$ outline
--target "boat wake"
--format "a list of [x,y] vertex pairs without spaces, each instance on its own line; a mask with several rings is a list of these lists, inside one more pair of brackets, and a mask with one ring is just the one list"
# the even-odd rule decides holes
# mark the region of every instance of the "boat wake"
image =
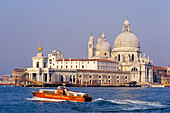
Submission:
[[[152,109],[156,109],[165,108],[169,106],[167,105],[163,105],[162,103],[158,102],[141,101],[137,100],[123,100],[119,99],[109,100],[105,100],[101,98],[99,98],[92,101],[93,102],[98,103],[98,102],[103,104],[104,106],[107,102],[107,105],[113,105],[113,104],[115,105],[121,106],[122,104],[124,107],[120,109],[123,111],[125,111],[129,110],[127,111],[131,110],[129,111],[134,110],[143,110]],[[112,104],[108,104],[111,103],[112,103]]]
[[101,98],[99,98],[92,101],[93,102],[101,101],[106,102],[110,102],[116,104],[123,104],[132,105],[133,104],[138,105],[142,105],[155,106],[160,106],[161,107],[166,105],[163,105],[159,102],[150,102],[146,101],[132,100],[122,100],[118,99],[112,100],[105,100]]
[[34,98],[26,98],[26,100],[38,101],[51,102],[62,102],[66,100],[53,99],[42,98],[36,97],[32,97]]

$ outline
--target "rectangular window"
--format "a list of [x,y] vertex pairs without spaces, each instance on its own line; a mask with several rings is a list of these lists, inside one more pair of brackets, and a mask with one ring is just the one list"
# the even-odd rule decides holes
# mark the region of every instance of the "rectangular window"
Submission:
[[118,61],[120,61],[120,54],[118,54]]
[[46,68],[46,62],[44,62],[44,68]]
[[37,68],[39,68],[39,62],[37,62],[36,66],[37,64]]

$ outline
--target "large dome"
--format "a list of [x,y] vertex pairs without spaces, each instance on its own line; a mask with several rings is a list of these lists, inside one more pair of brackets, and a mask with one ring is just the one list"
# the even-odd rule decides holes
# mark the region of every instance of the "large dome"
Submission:
[[111,48],[110,44],[106,41],[100,41],[102,42],[98,42],[96,45],[96,51],[106,51],[110,52]]
[[133,33],[129,32],[124,32],[119,35],[118,36],[115,40],[114,44],[114,48],[125,47],[131,47],[140,48],[139,40],[138,39]]

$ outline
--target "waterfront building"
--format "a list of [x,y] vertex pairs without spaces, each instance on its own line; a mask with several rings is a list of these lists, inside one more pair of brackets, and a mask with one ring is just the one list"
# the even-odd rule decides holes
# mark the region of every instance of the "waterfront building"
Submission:
[[119,62],[119,69],[122,71],[127,71],[131,73],[131,80],[134,81],[143,83],[148,82],[153,82],[153,61],[148,58],[145,57],[145,55],[144,53],[142,58],[142,51],[140,48],[140,44],[138,38],[131,32],[129,20],[128,22],[127,18],[124,22],[121,34],[116,37],[118,38],[115,39],[112,51],[111,52],[111,48],[110,44],[106,41],[106,37],[104,33],[103,32],[102,36],[99,36],[97,44],[95,45],[94,38],[92,34],[90,37],[88,43],[88,58],[91,59],[97,59],[95,58],[103,59],[107,59]]
[[51,56],[51,54],[48,54],[49,58],[45,57],[42,53],[37,53],[37,56],[36,56],[32,58],[33,62],[33,67],[31,68],[27,68],[27,78],[31,81],[35,81],[33,82],[37,84],[41,84],[45,83],[48,84],[55,83],[64,82],[72,84],[86,85],[84,84],[91,85],[121,85],[126,83],[124,82],[129,82],[130,80],[130,76],[129,72],[125,72],[119,71],[119,63],[111,60],[101,59],[56,59]]
[[170,78],[170,65],[168,65],[167,68],[167,76],[169,76]]
[[170,84],[170,65],[168,65],[167,68],[166,72],[167,72],[166,76],[161,76],[161,84],[165,86],[168,86],[169,88]]
[[12,80],[15,85],[15,82],[21,78],[21,76],[25,74],[25,70],[24,69],[16,68],[17,69],[13,69],[12,72]]
[[12,76],[10,75],[0,75],[0,84],[3,83],[11,83],[12,81]]
[[167,69],[165,67],[161,66],[153,66],[153,82],[156,82],[161,83],[161,79],[162,77],[166,77],[167,75]]
[[105,33],[99,36],[97,44],[95,46],[94,38],[92,34],[91,35],[88,42],[88,59],[65,59],[63,54],[59,51],[54,50],[52,53],[48,54],[48,57],[44,56],[42,52],[42,47],[39,48],[39,52],[36,56],[32,58],[33,62],[33,67],[27,69],[27,77],[29,81],[33,81],[36,83],[49,83],[47,84],[54,83],[65,82],[73,84],[86,85],[103,85],[101,86],[108,85],[121,85],[132,82],[137,82],[138,84],[142,84],[150,82],[153,82],[153,63],[150,59],[145,57],[145,54],[142,55],[142,49],[141,51],[138,38],[131,32],[130,27],[129,21],[126,19],[124,22],[122,32],[115,40],[112,51],[110,44],[106,41],[106,37]]
[[166,76],[168,77],[161,77],[161,83],[162,85],[170,87],[170,76]]

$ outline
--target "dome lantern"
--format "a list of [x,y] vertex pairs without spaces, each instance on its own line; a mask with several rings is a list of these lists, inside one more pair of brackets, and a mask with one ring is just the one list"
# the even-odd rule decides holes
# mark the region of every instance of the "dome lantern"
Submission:
[[131,34],[130,25],[130,24],[128,20],[127,21],[127,17],[126,20],[124,22],[122,30],[122,33],[126,32],[130,32]]

